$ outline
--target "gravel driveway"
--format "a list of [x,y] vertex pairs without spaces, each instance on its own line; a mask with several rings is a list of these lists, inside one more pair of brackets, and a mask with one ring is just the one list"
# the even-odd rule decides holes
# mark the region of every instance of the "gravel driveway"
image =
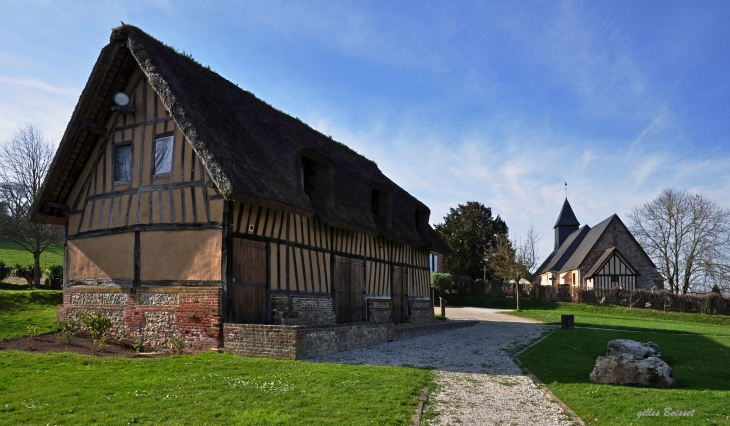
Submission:
[[499,310],[476,308],[447,308],[447,317],[457,319],[477,319],[481,322],[474,326],[379,345],[368,348],[343,352],[316,359],[320,361],[344,363],[361,363],[400,366],[405,365],[434,368],[436,375],[437,389],[429,395],[431,409],[438,415],[426,424],[438,425],[571,425],[571,421],[513,362],[507,352],[524,346],[542,336],[547,328],[541,324],[509,315],[499,314]]

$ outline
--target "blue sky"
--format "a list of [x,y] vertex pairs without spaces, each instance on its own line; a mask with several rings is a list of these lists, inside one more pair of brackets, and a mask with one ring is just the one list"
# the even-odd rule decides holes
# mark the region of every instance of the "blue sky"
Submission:
[[107,43],[111,28],[123,21],[136,26],[193,57],[262,99],[376,161],[383,172],[431,208],[431,223],[439,223],[450,208],[467,201],[480,201],[504,218],[515,236],[520,236],[532,222],[541,234],[540,250],[543,257],[553,248],[552,227],[564,198],[563,183],[569,182],[568,196],[580,222],[592,225],[616,212],[624,218],[633,206],[649,201],[664,188],[684,189],[709,196],[730,209],[730,24],[730,3],[724,1],[500,2],[438,1],[207,2],[149,1],[39,2],[0,1],[0,141],[8,140],[19,125],[35,122],[57,144],[101,48]]

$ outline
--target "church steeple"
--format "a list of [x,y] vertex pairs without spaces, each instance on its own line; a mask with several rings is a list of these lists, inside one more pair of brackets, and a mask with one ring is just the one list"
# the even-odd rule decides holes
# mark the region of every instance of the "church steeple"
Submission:
[[579,228],[580,224],[575,215],[566,197],[560,213],[554,227],[555,231],[555,250],[557,250],[567,237]]

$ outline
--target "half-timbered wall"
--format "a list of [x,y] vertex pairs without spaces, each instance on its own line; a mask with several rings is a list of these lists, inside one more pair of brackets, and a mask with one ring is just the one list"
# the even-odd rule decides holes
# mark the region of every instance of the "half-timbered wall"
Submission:
[[391,298],[391,279],[393,265],[408,268],[408,297],[429,298],[430,292],[428,250],[386,240],[380,236],[376,237],[328,226],[316,217],[310,218],[265,207],[250,204],[234,203],[230,216],[233,235],[257,239],[268,242],[270,247],[271,290],[276,291],[332,293],[331,263],[332,254],[353,258],[359,258],[365,260],[366,294],[370,297]]
[[625,263],[621,258],[614,253],[609,257],[601,268],[592,276],[592,283],[594,288],[610,288],[619,287],[623,289],[632,290],[636,290],[636,271]]
[[[165,225],[186,225],[190,227],[220,226],[223,213],[223,198],[215,189],[200,160],[141,72],[137,70],[132,76],[126,90],[130,97],[130,106],[134,106],[134,112],[127,114],[113,114],[106,126],[107,134],[101,138],[95,151],[67,201],[70,206],[68,231],[69,237],[99,234],[111,229],[154,229],[153,224],[163,229]],[[164,135],[173,135],[172,169],[170,173],[159,176],[154,175],[154,147],[156,139]],[[115,182],[115,147],[131,145],[132,159],[131,177],[125,182]]]

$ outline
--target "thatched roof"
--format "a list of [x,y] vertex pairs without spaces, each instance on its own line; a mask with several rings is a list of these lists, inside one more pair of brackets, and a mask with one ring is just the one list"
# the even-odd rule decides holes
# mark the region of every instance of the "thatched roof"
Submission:
[[[340,143],[334,141],[300,121],[276,109],[212,71],[203,67],[135,27],[127,25],[112,30],[110,44],[103,48],[65,133],[43,188],[40,201],[33,210],[33,220],[62,224],[64,211],[56,207],[67,202],[67,197],[96,141],[95,137],[81,126],[83,122],[104,123],[110,117],[111,95],[126,83],[130,65],[138,65],[204,164],[216,186],[226,199],[260,204],[308,216],[315,215],[334,226],[375,235],[380,234],[389,239],[444,252],[450,251],[428,223],[429,209],[385,176],[374,163]],[[300,188],[295,166],[302,153],[316,157],[321,156],[334,167],[331,200],[313,204]],[[392,223],[374,220],[370,207],[371,190],[374,186],[392,194]],[[416,224],[416,209],[420,210],[421,224]]]

